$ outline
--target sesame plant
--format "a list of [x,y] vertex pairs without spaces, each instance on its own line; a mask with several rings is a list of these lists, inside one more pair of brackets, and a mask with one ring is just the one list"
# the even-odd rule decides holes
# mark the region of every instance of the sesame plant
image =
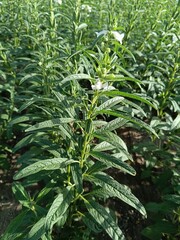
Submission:
[[[107,204],[108,199],[118,199],[120,204],[124,202],[146,217],[146,209],[153,221],[165,222],[165,227],[173,219],[173,230],[163,236],[169,237],[177,235],[179,216],[178,159],[179,105],[178,61],[179,57],[178,40],[178,3],[174,1],[155,1],[134,0],[130,2],[114,0],[93,1],[79,0],[55,0],[37,1],[27,0],[9,1],[3,0],[0,4],[0,87],[1,100],[0,119],[0,142],[6,142],[6,146],[1,143],[2,152],[0,160],[0,165],[6,168],[8,151],[16,157],[18,169],[14,176],[12,190],[16,200],[22,205],[22,210],[11,222],[2,236],[2,240],[26,239],[30,240],[71,239],[93,240],[103,236],[116,240],[125,239],[124,229],[120,227],[115,209],[111,209]],[[151,178],[159,190],[163,207],[155,204],[147,204],[145,208],[128,186],[115,179],[112,172],[117,172],[127,179],[130,174],[136,179],[133,158],[134,152],[139,154],[145,158],[145,167],[142,171],[142,179]],[[130,148],[120,136],[119,131],[128,127],[133,128],[147,135],[147,140]],[[143,231],[143,235],[150,239],[161,239],[159,224],[149,226]],[[165,190],[161,179],[171,182],[171,186]],[[154,218],[150,215],[155,208],[157,214]],[[154,169],[159,169],[160,175],[154,175]],[[161,171],[169,174],[162,175]]]
[[[23,167],[14,175],[14,180],[22,180],[14,183],[13,191],[23,207],[23,211],[12,222],[4,235],[4,239],[16,236],[16,239],[51,239],[54,233],[65,239],[84,233],[84,239],[92,233],[97,233],[103,230],[113,239],[124,239],[124,236],[111,212],[100,203],[111,197],[116,197],[133,207],[145,216],[145,209],[128,187],[119,183],[108,174],[108,169],[115,168],[127,174],[136,175],[135,171],[129,162],[133,160],[124,141],[116,133],[116,129],[130,122],[146,129],[156,135],[153,129],[147,124],[134,116],[134,108],[146,115],[140,106],[130,100],[133,99],[153,106],[148,100],[134,94],[126,93],[115,88],[117,81],[127,85],[129,80],[139,85],[139,81],[129,76],[127,72],[122,68],[118,69],[117,46],[121,47],[123,36],[114,31],[98,33],[99,42],[103,37],[106,42],[97,43],[93,50],[85,50],[83,56],[79,56],[81,62],[81,58],[88,63],[88,71],[82,63],[86,73],[78,73],[64,77],[52,91],[51,98],[44,99],[49,108],[37,103],[45,112],[44,120],[26,128],[26,136],[16,144],[14,151],[30,145],[29,150],[24,153],[18,161]],[[30,194],[24,189],[37,183],[42,184],[40,191]],[[28,119],[19,118],[12,121],[11,125]],[[25,103],[21,110],[30,105]],[[120,74],[120,69],[128,75]],[[113,47],[106,48],[111,42]],[[117,70],[119,74],[111,74]],[[96,62],[95,66],[92,61]]]
[[[102,31],[97,34],[96,44],[89,49],[73,54],[69,59],[73,64],[76,59],[81,65],[81,70],[75,69],[81,72],[65,77],[49,91],[43,91],[41,97],[28,100],[20,107],[19,112],[29,109],[30,113],[35,107],[43,110],[39,116],[34,115],[16,118],[10,122],[10,126],[26,121],[33,121],[43,117],[44,120],[24,129],[27,135],[16,144],[14,151],[30,145],[29,149],[17,160],[23,166],[14,177],[14,181],[23,179],[23,181],[14,183],[13,192],[24,208],[22,212],[12,221],[2,239],[14,238],[19,239],[52,239],[54,234],[65,239],[75,237],[85,231],[83,239],[103,230],[113,239],[124,239],[124,235],[118,226],[115,217],[99,202],[103,202],[110,197],[116,197],[127,203],[146,216],[144,208],[137,198],[133,195],[128,187],[119,183],[108,174],[108,168],[116,168],[128,174],[135,175],[135,169],[126,161],[133,161],[125,143],[116,133],[116,129],[129,122],[140,126],[155,134],[154,130],[148,125],[133,115],[135,109],[146,115],[140,106],[134,103],[129,99],[133,99],[153,106],[150,102],[144,98],[118,90],[115,85],[119,82],[128,86],[128,81],[140,84],[137,80],[118,64],[122,61],[118,57],[117,53],[121,48],[123,36],[116,31]],[[27,192],[26,188],[38,183],[41,185],[40,190],[33,193]],[[98,47],[101,37],[105,40]],[[41,104],[41,102],[46,102],[46,106]],[[26,78],[20,82],[25,83]],[[125,111],[128,107],[130,111]]]
[[[153,8],[154,10],[146,13],[146,18],[150,19],[147,15],[158,10],[154,24],[144,21],[144,25],[140,29],[146,28],[143,36],[144,40],[139,39],[140,45],[136,40],[136,46],[130,44],[134,48],[133,53],[137,61],[128,69],[134,73],[137,79],[141,79],[144,84],[141,89],[141,93],[147,94],[153,98],[153,102],[157,107],[157,112],[151,109],[147,109],[148,117],[151,126],[155,129],[158,134],[159,138],[155,137],[153,141],[147,138],[145,142],[134,145],[134,152],[139,153],[146,161],[146,168],[142,170],[142,179],[150,179],[157,188],[159,195],[156,202],[152,201],[145,206],[152,223],[142,231],[143,235],[149,239],[160,239],[163,237],[170,239],[178,238],[179,228],[179,178],[179,161],[180,157],[179,152],[179,94],[179,23],[179,2],[169,2],[167,3],[171,5],[171,11],[167,11],[167,7],[166,2],[161,3],[158,8],[154,3],[147,9]],[[141,18],[143,18],[143,12],[141,12]],[[133,34],[132,30],[129,34]],[[130,43],[131,38],[128,39]],[[136,92],[140,90],[136,89]]]

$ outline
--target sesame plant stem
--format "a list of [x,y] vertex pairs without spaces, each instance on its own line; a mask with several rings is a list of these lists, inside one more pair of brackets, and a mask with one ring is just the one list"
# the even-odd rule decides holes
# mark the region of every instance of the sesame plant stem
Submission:
[[84,161],[85,163],[87,158],[88,158],[90,149],[90,143],[92,139],[93,130],[92,121],[93,110],[96,105],[96,104],[98,100],[98,91],[95,91],[95,93],[92,100],[89,110],[87,114],[87,119],[84,121],[86,122],[85,129],[85,133],[83,146],[81,154],[80,163],[81,170],[82,169],[84,165]]

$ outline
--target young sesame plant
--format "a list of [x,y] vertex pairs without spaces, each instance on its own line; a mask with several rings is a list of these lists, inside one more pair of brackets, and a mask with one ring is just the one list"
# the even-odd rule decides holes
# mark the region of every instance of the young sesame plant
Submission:
[[[0,5],[0,145],[2,150],[0,154],[0,166],[4,168],[0,174],[8,178],[8,168],[13,176],[10,180],[13,194],[21,209],[1,233],[2,216],[0,211],[0,240],[57,240],[89,240],[102,239],[123,240],[130,237],[134,240],[140,240],[140,230],[147,239],[159,240],[163,235],[170,239],[172,235],[177,237],[179,217],[179,157],[178,145],[179,141],[179,63],[179,32],[178,17],[179,3],[175,0],[164,1],[156,0],[134,0],[130,1],[106,0],[99,1],[89,0],[24,0],[2,0]],[[140,134],[140,144],[135,136],[131,143],[122,133],[129,133],[129,129]],[[158,203],[146,203],[149,185],[158,196],[153,196]],[[133,231],[129,230],[124,223],[133,216]],[[131,216],[124,206],[133,211]],[[170,232],[165,231],[166,226],[170,226]],[[141,224],[137,225],[136,225],[141,215]],[[6,199],[2,194],[0,200]],[[148,215],[148,222],[144,221]]]
[[[132,81],[139,86],[140,82],[132,77],[126,70],[119,66],[120,62],[116,52],[122,45],[123,35],[113,31],[104,31],[97,34],[97,42],[93,49],[84,50],[83,54],[79,53],[79,63],[83,60],[88,64],[88,71],[84,73],[78,73],[64,77],[52,91],[51,98],[44,99],[49,107],[53,108],[53,112],[49,108],[43,109],[46,113],[43,120],[25,129],[26,136],[17,143],[14,149],[16,151],[26,146],[30,146],[29,150],[22,155],[18,161],[22,164],[21,169],[15,174],[14,179],[13,191],[23,207],[22,211],[12,222],[7,229],[3,239],[8,239],[16,236],[16,239],[54,239],[54,236],[63,239],[74,239],[81,235],[81,239],[89,239],[95,234],[104,231],[114,240],[119,239],[125,239],[124,235],[117,223],[115,215],[102,204],[107,198],[117,198],[125,202],[145,216],[146,212],[142,204],[132,193],[130,188],[116,181],[109,173],[109,169],[117,169],[126,174],[135,175],[135,171],[131,165],[132,158],[125,143],[115,131],[129,122],[137,125],[156,135],[153,129],[146,123],[135,117],[134,109],[142,114],[146,115],[139,105],[134,103],[131,99],[153,106],[149,101],[137,95],[121,91],[115,88],[117,83],[128,86],[128,81]],[[39,191],[28,193],[25,189],[38,183],[40,187]],[[81,65],[86,70],[86,65]],[[11,122],[11,126],[16,123]]]

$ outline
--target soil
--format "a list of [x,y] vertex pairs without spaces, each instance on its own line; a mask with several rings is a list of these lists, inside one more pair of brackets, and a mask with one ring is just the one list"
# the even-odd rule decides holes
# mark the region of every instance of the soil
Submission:
[[[9,170],[5,171],[0,170],[0,229],[0,236],[2,235],[10,222],[18,213],[21,209],[21,206],[14,198],[11,188],[13,180],[12,177],[17,168],[16,163],[16,156],[12,156],[11,162]],[[133,154],[134,161],[133,166],[138,174],[135,177],[121,172],[115,169],[109,169],[109,174],[122,184],[125,184],[130,187],[133,193],[143,204],[152,201],[157,201],[158,197],[158,193],[155,189],[152,182],[147,180],[142,180],[141,175],[142,168],[145,163],[144,159],[140,156]],[[116,199],[110,198],[105,204],[113,210],[114,210],[118,218],[119,225],[125,235],[127,240],[146,240],[141,234],[142,229],[148,225],[148,220],[143,217],[140,213],[132,208],[126,204]],[[126,143],[129,149],[135,144],[139,142],[144,140],[147,136],[135,130],[130,129],[125,129],[118,133],[123,139]],[[111,239],[104,233],[101,233],[97,239],[109,240]]]
[[10,222],[18,213],[21,209],[21,206],[15,199],[12,192],[12,184],[13,180],[12,178],[17,167],[16,166],[16,157],[18,156],[11,156],[10,165],[9,163],[10,168],[7,170],[2,171],[0,168],[0,236],[2,235]]

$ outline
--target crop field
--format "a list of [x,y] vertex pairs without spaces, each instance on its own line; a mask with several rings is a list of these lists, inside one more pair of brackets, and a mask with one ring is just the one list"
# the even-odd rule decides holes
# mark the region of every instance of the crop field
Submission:
[[180,239],[180,73],[180,0],[1,0],[0,5],[0,240],[100,240],[176,240]]

